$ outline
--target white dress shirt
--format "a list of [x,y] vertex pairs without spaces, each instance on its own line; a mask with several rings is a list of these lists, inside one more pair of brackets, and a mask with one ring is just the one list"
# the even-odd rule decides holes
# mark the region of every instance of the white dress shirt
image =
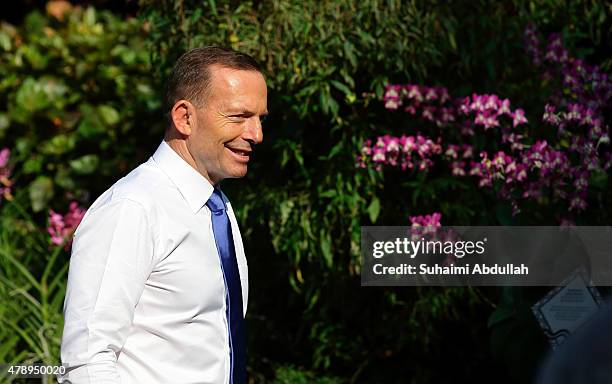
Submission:
[[[153,156],[105,191],[90,207],[74,235],[64,310],[65,322],[61,346],[61,361],[67,366],[66,373],[58,377],[61,383],[122,384],[142,383],[146,384],[229,383],[230,358],[225,285],[212,227],[211,212],[205,204],[213,192],[213,186],[163,141]],[[240,233],[232,208],[224,195],[228,208],[242,287],[243,307],[246,314],[248,290],[247,264]]]

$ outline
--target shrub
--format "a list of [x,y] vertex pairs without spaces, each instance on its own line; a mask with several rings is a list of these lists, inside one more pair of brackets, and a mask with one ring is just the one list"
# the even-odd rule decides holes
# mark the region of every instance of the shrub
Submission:
[[117,176],[134,167],[148,155],[155,141],[159,141],[162,130],[156,114],[159,104],[156,87],[150,75],[149,56],[142,43],[145,32],[137,19],[124,21],[108,12],[100,12],[90,8],[73,7],[61,19],[45,16],[37,12],[30,13],[22,26],[17,27],[4,23],[0,26],[0,122],[0,139],[3,145],[11,149],[14,163],[19,163],[14,176],[14,190],[28,190],[33,212],[44,212],[53,201],[59,208],[73,197],[86,203],[90,198],[113,182]]

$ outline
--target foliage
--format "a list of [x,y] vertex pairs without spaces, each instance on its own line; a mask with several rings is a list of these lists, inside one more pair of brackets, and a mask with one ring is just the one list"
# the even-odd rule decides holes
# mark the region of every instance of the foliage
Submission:
[[[2,207],[0,221],[0,338],[2,346],[0,350],[0,361],[6,364],[31,364],[56,365],[60,364],[59,351],[61,334],[63,329],[63,316],[62,311],[65,293],[68,265],[63,245],[53,246],[48,235],[36,225],[36,223],[24,207],[29,203],[27,194],[22,191],[8,204]],[[42,382],[47,383],[56,382],[50,377],[45,377]]]
[[338,379],[326,377],[320,378],[315,378],[312,372],[297,369],[291,366],[280,366],[275,371],[275,378],[272,384],[338,384],[342,382]]
[[3,23],[0,28],[0,139],[3,145],[11,148],[13,161],[19,165],[14,188],[29,189],[32,209],[36,212],[44,212],[53,201],[58,206],[66,202],[66,198],[74,197],[86,202],[120,174],[136,165],[147,154],[154,135],[160,132],[161,125],[154,123],[153,113],[160,104],[150,74],[149,56],[142,46],[143,31],[138,21],[134,19],[125,21],[107,12],[98,12],[91,8],[84,9],[76,7],[70,10],[66,18],[57,19],[33,12],[27,16],[22,26],[18,27]]

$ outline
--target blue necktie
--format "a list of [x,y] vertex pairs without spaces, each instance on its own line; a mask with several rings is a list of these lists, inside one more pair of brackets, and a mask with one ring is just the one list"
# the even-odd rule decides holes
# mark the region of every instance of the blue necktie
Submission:
[[212,224],[214,236],[221,262],[227,294],[226,299],[227,317],[229,324],[229,332],[231,361],[230,384],[246,384],[246,346],[242,299],[242,294],[240,278],[234,246],[231,227],[224,202],[219,189],[215,188],[212,195],[206,204],[212,212]]

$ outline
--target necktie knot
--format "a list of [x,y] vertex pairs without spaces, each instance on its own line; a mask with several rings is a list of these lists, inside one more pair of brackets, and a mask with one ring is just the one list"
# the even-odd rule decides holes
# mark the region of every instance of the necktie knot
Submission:
[[207,202],[206,204],[211,211],[215,214],[218,215],[223,213],[226,209],[226,207],[220,192],[221,191],[216,188],[215,188],[211,196]]

